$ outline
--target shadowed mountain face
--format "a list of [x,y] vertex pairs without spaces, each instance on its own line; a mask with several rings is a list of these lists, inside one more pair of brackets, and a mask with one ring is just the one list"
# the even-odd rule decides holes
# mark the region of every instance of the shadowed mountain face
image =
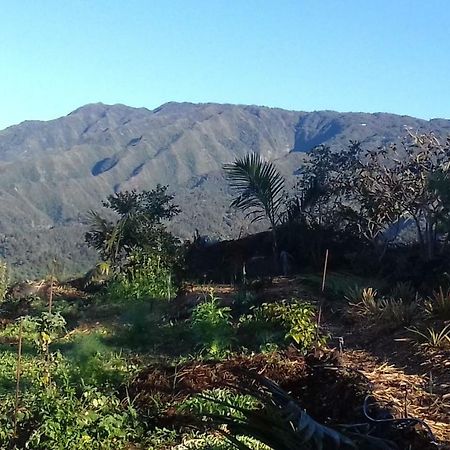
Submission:
[[116,105],[93,104],[84,106],[61,118],[47,122],[29,121],[0,131],[0,252],[23,276],[46,272],[48,263],[56,256],[65,262],[65,272],[83,270],[93,262],[94,254],[83,245],[85,214],[90,209],[98,209],[102,199],[115,191],[151,189],[158,183],[169,184],[184,212],[174,221],[173,230],[183,238],[192,236],[196,228],[203,234],[228,239],[248,230],[248,226],[241,216],[228,208],[230,196],[221,172],[222,165],[254,150],[265,157],[276,160],[284,174],[292,174],[301,162],[304,153],[321,144],[333,145],[338,149],[347,145],[350,139],[359,140],[367,145],[376,146],[399,140],[404,134],[405,126],[421,131],[434,131],[439,134],[450,134],[450,121],[441,119],[427,121],[389,114],[340,113],[327,111],[308,113],[261,107],[211,104],[168,103],[154,110]]

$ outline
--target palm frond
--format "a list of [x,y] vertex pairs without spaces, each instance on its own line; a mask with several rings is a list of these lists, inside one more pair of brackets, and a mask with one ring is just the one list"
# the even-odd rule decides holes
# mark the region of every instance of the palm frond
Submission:
[[247,155],[231,164],[225,165],[224,169],[231,188],[238,194],[230,205],[248,212],[248,215],[253,216],[253,222],[267,218],[273,227],[279,222],[284,189],[284,179],[273,164],[267,161],[263,161],[261,157],[255,153]]

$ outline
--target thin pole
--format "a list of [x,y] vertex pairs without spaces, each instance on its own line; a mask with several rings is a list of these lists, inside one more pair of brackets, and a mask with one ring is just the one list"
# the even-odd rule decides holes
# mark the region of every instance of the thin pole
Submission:
[[321,289],[323,294],[325,288],[325,284],[326,278],[328,261],[329,251],[330,250],[326,249],[324,267],[323,272],[322,283],[322,287]]
[[328,261],[329,251],[330,250],[326,249],[323,273],[321,290],[322,294],[322,298],[320,303],[317,321],[316,338],[317,340],[318,338],[319,330],[321,322],[322,311],[324,299],[323,300],[323,295],[325,287],[326,276],[327,272]]
[[17,437],[17,421],[19,402],[20,381],[21,371],[22,344],[23,324],[22,318],[20,321],[19,328],[18,354],[17,360],[16,379],[15,401],[14,420],[14,437]]
[[48,307],[50,315],[52,312],[53,294],[53,283],[55,271],[55,266],[56,262],[54,259],[53,262],[51,273],[50,285],[49,300],[49,301]]

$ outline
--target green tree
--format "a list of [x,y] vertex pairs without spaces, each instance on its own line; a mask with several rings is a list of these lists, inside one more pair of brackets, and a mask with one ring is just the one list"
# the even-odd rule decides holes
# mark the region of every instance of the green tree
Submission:
[[173,203],[174,196],[167,194],[167,186],[158,185],[154,190],[141,192],[131,191],[120,192],[110,196],[103,202],[103,206],[113,212],[117,219],[109,220],[96,211],[90,211],[90,229],[86,234],[87,243],[98,250],[103,260],[115,264],[136,249],[140,249],[150,252],[172,251],[177,241],[167,230],[163,221],[169,220],[179,213],[179,207]]
[[98,267],[100,273],[112,272],[123,285],[132,286],[135,290],[142,287],[143,280],[154,280],[146,291],[156,291],[161,289],[153,289],[153,285],[160,284],[167,285],[167,276],[172,280],[171,274],[179,271],[181,251],[180,242],[166,228],[166,222],[179,213],[179,207],[173,203],[174,196],[167,194],[167,186],[158,185],[154,190],[141,192],[131,191],[120,192],[110,196],[102,204],[113,218],[109,219],[94,211],[90,212],[90,229],[85,236],[87,244],[97,249],[102,260]]
[[388,245],[396,239],[402,223],[409,221],[415,225],[417,232],[417,241],[421,246],[423,259],[431,259],[435,254],[443,234],[448,236],[450,228],[446,226],[450,217],[450,183],[448,177],[450,162],[450,140],[443,141],[431,134],[416,134],[410,133],[400,145],[393,144],[387,147],[365,150],[359,142],[351,142],[348,148],[336,153],[328,147],[321,146],[309,154],[309,162],[302,168],[297,201],[292,203],[291,217],[295,217],[292,210],[308,224],[332,225],[335,230],[342,229],[352,232],[372,245],[380,260]]

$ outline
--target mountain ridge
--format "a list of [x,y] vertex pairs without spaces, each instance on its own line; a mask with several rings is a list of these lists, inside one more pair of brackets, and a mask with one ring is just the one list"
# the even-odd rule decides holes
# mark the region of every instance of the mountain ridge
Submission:
[[155,109],[135,108],[121,104],[111,105],[93,103],[77,108],[67,115],[50,121],[26,121],[0,131],[0,255],[25,275],[45,271],[42,267],[55,254],[67,259],[67,272],[86,270],[96,255],[83,245],[83,233],[86,228],[86,212],[90,209],[99,209],[102,199],[119,190],[150,189],[158,183],[168,184],[182,210],[172,225],[172,229],[183,238],[191,237],[195,231],[218,238],[233,238],[243,230],[252,231],[241,215],[229,209],[230,194],[221,170],[223,165],[254,150],[264,157],[275,160],[285,175],[292,176],[304,158],[304,153],[321,144],[329,145],[338,149],[348,145],[349,139],[358,140],[368,146],[380,146],[401,139],[407,126],[415,131],[434,132],[441,135],[450,134],[450,120],[442,119],[427,120],[387,113],[344,113],[332,111],[305,112],[258,106],[209,103],[168,102]]

